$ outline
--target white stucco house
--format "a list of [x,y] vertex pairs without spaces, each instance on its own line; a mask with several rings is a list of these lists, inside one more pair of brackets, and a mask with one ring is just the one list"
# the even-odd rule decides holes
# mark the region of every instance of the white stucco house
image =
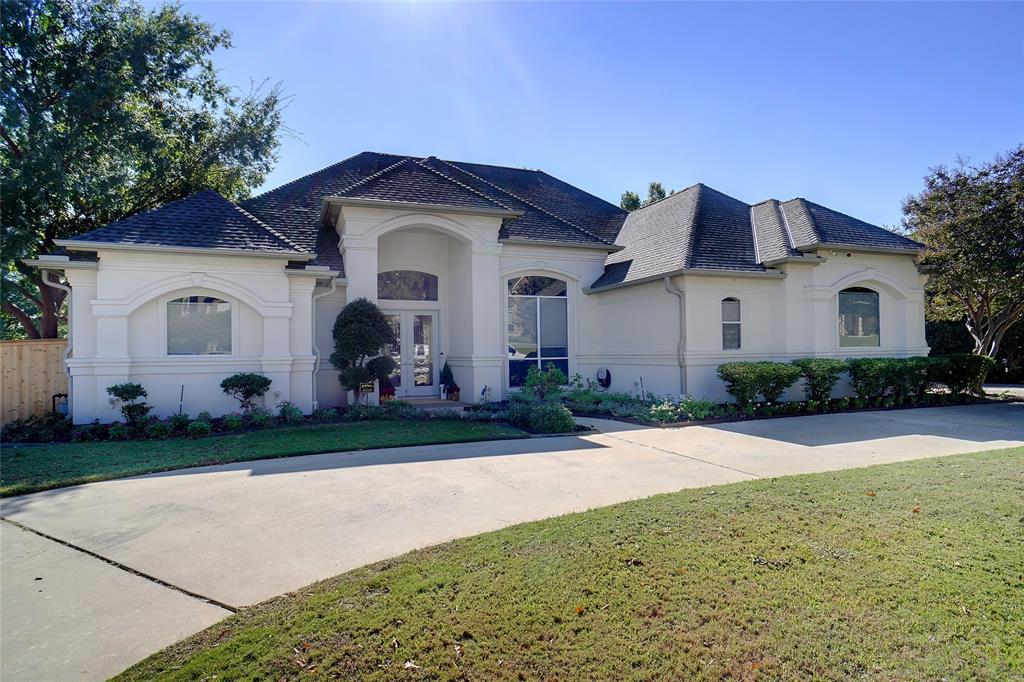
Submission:
[[518,386],[529,366],[550,364],[591,379],[603,368],[611,375],[609,390],[727,398],[715,368],[727,361],[805,357],[904,356],[925,354],[923,283],[913,258],[920,244],[804,199],[746,204],[700,183],[631,213],[540,171],[364,152],[237,205],[209,190],[58,243],[64,251],[32,262],[43,270],[62,271],[71,290],[70,403],[75,423],[117,419],[105,388],[129,380],[143,384],[158,415],[206,410],[218,415],[238,408],[218,387],[224,377],[239,371],[261,372],[274,380],[267,407],[287,399],[305,410],[347,402],[330,362],[334,318],[346,302],[363,296],[379,304],[399,331],[398,370],[393,379],[399,397],[438,395],[440,369],[447,360],[466,400],[499,399]]

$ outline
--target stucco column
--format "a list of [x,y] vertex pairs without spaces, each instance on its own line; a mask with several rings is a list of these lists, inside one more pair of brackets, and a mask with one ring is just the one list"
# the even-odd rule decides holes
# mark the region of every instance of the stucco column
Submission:
[[315,360],[312,350],[312,295],[316,282],[316,277],[307,275],[289,275],[289,294],[292,307],[292,314],[289,321],[289,331],[290,353],[292,357],[290,376],[290,400],[306,414],[313,410],[313,387],[312,374]]
[[461,381],[462,401],[475,403],[481,399],[481,394],[485,387],[489,389],[491,399],[500,399],[502,395],[502,367],[504,356],[502,349],[503,332],[502,328],[504,300],[501,289],[500,274],[500,246],[481,246],[473,244],[469,259],[471,290],[470,308],[472,322],[469,335],[470,342],[468,372],[464,371]]
[[352,301],[359,298],[365,298],[376,303],[377,297],[378,247],[377,238],[356,239],[347,236],[343,243],[343,253],[347,286],[347,301]]

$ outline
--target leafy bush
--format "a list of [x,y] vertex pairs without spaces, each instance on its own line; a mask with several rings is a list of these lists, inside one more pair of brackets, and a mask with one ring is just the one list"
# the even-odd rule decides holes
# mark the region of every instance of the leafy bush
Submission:
[[575,426],[575,422],[569,410],[561,404],[551,401],[543,401],[532,406],[529,417],[529,426],[532,431],[544,434],[572,432]]
[[0,433],[0,441],[13,443],[22,442],[42,442],[65,441],[71,437],[73,426],[70,420],[62,414],[55,412],[49,412],[41,416],[33,416],[13,420],[5,425]]
[[255,406],[256,399],[263,397],[272,384],[272,379],[257,373],[237,373],[224,379],[220,384],[223,392],[239,401],[241,408],[245,413],[251,412]]
[[188,414],[177,414],[170,417],[169,422],[174,433],[179,434],[184,434],[186,431],[190,420]]
[[547,368],[542,372],[536,365],[529,367],[522,389],[522,393],[538,400],[545,400],[559,397],[562,391],[562,387],[568,383],[566,375],[553,364],[549,363]]
[[94,434],[91,426],[82,426],[74,429],[71,434],[71,441],[75,443],[94,441]]
[[718,405],[712,401],[704,399],[698,399],[688,395],[682,397],[678,405],[678,410],[682,415],[691,420],[700,421],[708,418],[713,415]]
[[961,395],[967,393],[981,394],[984,380],[989,371],[995,366],[995,362],[991,357],[962,353],[941,356],[942,362],[938,369],[938,380],[945,384],[953,395]]
[[933,382],[934,371],[930,368],[938,362],[935,358],[923,357],[909,357],[911,358],[890,359],[888,367],[888,383],[898,398],[902,399],[908,396],[923,396]]
[[299,408],[289,401],[283,401],[279,406],[278,417],[283,423],[294,424],[302,422],[303,418],[303,414],[300,408]]
[[121,412],[129,426],[136,426],[153,408],[145,402],[140,402],[141,399],[148,397],[148,393],[139,383],[127,382],[107,387],[106,392],[111,396],[112,402],[121,404]]
[[255,408],[248,414],[248,422],[253,428],[260,429],[266,428],[272,425],[274,421],[273,417],[267,410],[260,408]]
[[807,398],[822,402],[829,400],[841,373],[847,369],[847,363],[840,360],[828,358],[802,358],[792,361],[793,366],[798,367],[805,383],[805,391]]
[[799,379],[801,372],[799,368],[789,364],[765,361],[727,363],[718,367],[718,375],[726,384],[726,391],[734,397],[739,404],[746,405],[755,401],[758,395],[762,395],[767,402],[778,402],[787,389]]
[[129,439],[129,432],[126,426],[119,422],[114,422],[109,425],[107,432],[107,440],[112,441],[123,441]]
[[390,354],[383,354],[387,347],[397,343],[393,329],[378,306],[365,298],[359,298],[347,304],[337,316],[333,329],[335,348],[330,358],[332,364],[339,372],[339,381],[343,387],[354,392],[358,403],[361,386],[374,379],[382,380],[392,372],[396,365]]
[[167,423],[158,421],[155,421],[148,425],[145,430],[146,437],[150,439],[162,439],[171,436],[173,432],[171,425]]
[[533,407],[536,403],[523,399],[510,399],[508,411],[508,419],[511,424],[519,428],[530,428],[530,421]]
[[199,413],[196,418],[196,421],[204,421],[212,424],[213,420],[213,417],[210,412],[204,410]]
[[244,420],[242,416],[237,414],[230,414],[224,416],[221,421],[221,428],[225,431],[236,431],[241,430],[244,426]]
[[433,419],[446,420],[461,420],[463,416],[463,412],[461,410],[454,408],[440,408],[429,413],[429,417]]
[[191,437],[196,437],[208,435],[212,432],[212,426],[210,422],[197,420],[189,424],[187,428],[187,435]]
[[364,405],[357,403],[349,407],[344,413],[342,418],[347,421],[362,421],[380,419],[384,419],[388,416],[383,407]]
[[336,410],[332,408],[317,408],[312,414],[313,421],[324,422],[328,422],[336,420],[338,415]]
[[647,415],[648,419],[661,423],[671,423],[679,420],[679,413],[676,404],[667,399],[650,406]]
[[789,364],[765,361],[758,363],[759,383],[760,392],[766,401],[774,403],[779,402],[786,390],[792,386],[801,376],[800,369]]
[[407,401],[397,400],[393,400],[382,403],[381,408],[384,417],[395,419],[410,419],[425,418],[429,415],[425,410],[418,408]]
[[882,396],[888,388],[891,375],[887,359],[881,358],[854,358],[847,361],[851,384],[858,398],[865,401]]

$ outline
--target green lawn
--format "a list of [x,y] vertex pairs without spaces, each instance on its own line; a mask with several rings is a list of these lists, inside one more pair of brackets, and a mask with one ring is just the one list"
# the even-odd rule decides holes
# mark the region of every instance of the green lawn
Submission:
[[518,526],[426,549],[338,576],[246,610],[146,660],[122,674],[122,680],[276,679],[611,680],[694,679],[1022,679],[1024,670],[1024,448],[691,490]]
[[398,421],[371,421],[336,424],[310,425],[193,439],[178,438],[170,440],[59,444],[42,446],[3,446],[0,450],[0,497],[96,481],[202,465],[339,451],[527,437],[524,432],[505,425],[468,421],[442,420],[402,420]]

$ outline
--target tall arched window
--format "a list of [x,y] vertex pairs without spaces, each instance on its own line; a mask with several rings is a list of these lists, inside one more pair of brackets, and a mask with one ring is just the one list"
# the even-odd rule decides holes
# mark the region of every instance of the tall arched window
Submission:
[[230,354],[232,346],[231,331],[231,306],[227,301],[207,296],[190,296],[172,300],[167,303],[167,355],[209,355]]
[[879,297],[878,292],[862,287],[854,287],[840,291],[838,305],[839,343],[840,347],[876,347],[880,345],[880,330]]
[[524,276],[510,279],[508,283],[508,340],[509,384],[514,387],[522,385],[531,366],[536,366],[543,370],[552,364],[568,376],[568,356],[567,283],[562,280],[541,276]]
[[409,270],[395,270],[378,273],[378,298],[384,300],[438,301],[438,277],[428,273]]
[[739,300],[735,298],[729,297],[721,300],[722,336],[722,347],[724,350],[741,349],[741,305]]

